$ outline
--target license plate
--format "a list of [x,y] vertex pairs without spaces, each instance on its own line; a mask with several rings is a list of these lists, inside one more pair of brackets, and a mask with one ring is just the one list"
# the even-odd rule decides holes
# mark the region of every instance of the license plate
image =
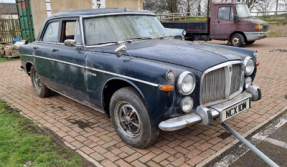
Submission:
[[226,109],[221,112],[221,122],[225,121],[225,120],[229,119],[238,114],[249,108],[250,108],[250,99],[248,99],[250,98],[246,99]]

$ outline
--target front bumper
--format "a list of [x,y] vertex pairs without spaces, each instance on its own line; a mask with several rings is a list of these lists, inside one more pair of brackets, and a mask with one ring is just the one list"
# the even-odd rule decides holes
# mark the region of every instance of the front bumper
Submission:
[[[213,119],[215,118],[219,118],[221,111],[230,107],[236,104],[245,99],[250,98],[252,102],[253,101],[256,101],[261,99],[261,91],[259,87],[255,85],[250,85],[247,90],[242,93],[238,95],[232,99],[219,104],[214,105],[207,108],[208,107],[201,106],[197,107],[196,112],[194,113],[187,114],[182,116],[173,118],[163,121],[159,124],[159,128],[164,131],[172,131],[180,129],[197,123],[201,123],[205,125],[212,124]],[[222,120],[218,119],[219,123],[220,121]]]
[[249,41],[254,41],[260,39],[265,38],[269,35],[269,31],[265,32],[244,32],[245,36],[246,36],[246,40]]

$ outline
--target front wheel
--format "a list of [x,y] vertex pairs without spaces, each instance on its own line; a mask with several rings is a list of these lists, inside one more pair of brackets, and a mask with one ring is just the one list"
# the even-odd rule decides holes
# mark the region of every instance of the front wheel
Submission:
[[232,35],[230,41],[232,46],[241,47],[243,46],[244,42],[244,38],[240,33],[236,33]]
[[51,90],[46,87],[41,81],[37,71],[36,70],[34,66],[31,67],[30,75],[32,83],[33,86],[38,96],[43,97],[41,98],[47,97],[51,94]]
[[120,89],[114,93],[111,99],[110,106],[110,112],[113,125],[117,133],[124,142],[132,146],[140,148],[145,148],[149,146],[155,142],[159,134],[159,130],[153,127],[150,120],[149,115],[141,97],[135,89],[131,87],[126,87]]

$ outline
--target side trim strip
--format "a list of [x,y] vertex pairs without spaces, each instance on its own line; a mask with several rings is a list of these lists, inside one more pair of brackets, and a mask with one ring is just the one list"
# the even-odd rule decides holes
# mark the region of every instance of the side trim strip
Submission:
[[94,71],[101,72],[106,74],[113,75],[115,76],[124,78],[138,82],[139,82],[149,85],[156,87],[158,87],[161,85],[154,83],[153,83],[146,81],[130,77],[126,76],[111,72],[102,70],[89,67],[87,67],[80,65],[72,63],[67,62],[54,59],[50,58],[49,58],[38,56],[29,55],[25,54],[20,55],[23,56],[34,57],[38,58],[54,61],[66,64],[71,65],[82,68],[88,69]]

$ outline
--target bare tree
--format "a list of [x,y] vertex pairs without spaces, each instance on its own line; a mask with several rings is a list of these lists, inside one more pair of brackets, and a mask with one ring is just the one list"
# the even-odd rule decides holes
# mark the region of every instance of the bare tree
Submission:
[[178,8],[179,2],[181,0],[160,0],[162,1],[154,0],[145,0],[144,3],[144,9],[154,11],[152,12],[158,13],[162,13],[167,12],[172,13],[176,13],[178,12]]

